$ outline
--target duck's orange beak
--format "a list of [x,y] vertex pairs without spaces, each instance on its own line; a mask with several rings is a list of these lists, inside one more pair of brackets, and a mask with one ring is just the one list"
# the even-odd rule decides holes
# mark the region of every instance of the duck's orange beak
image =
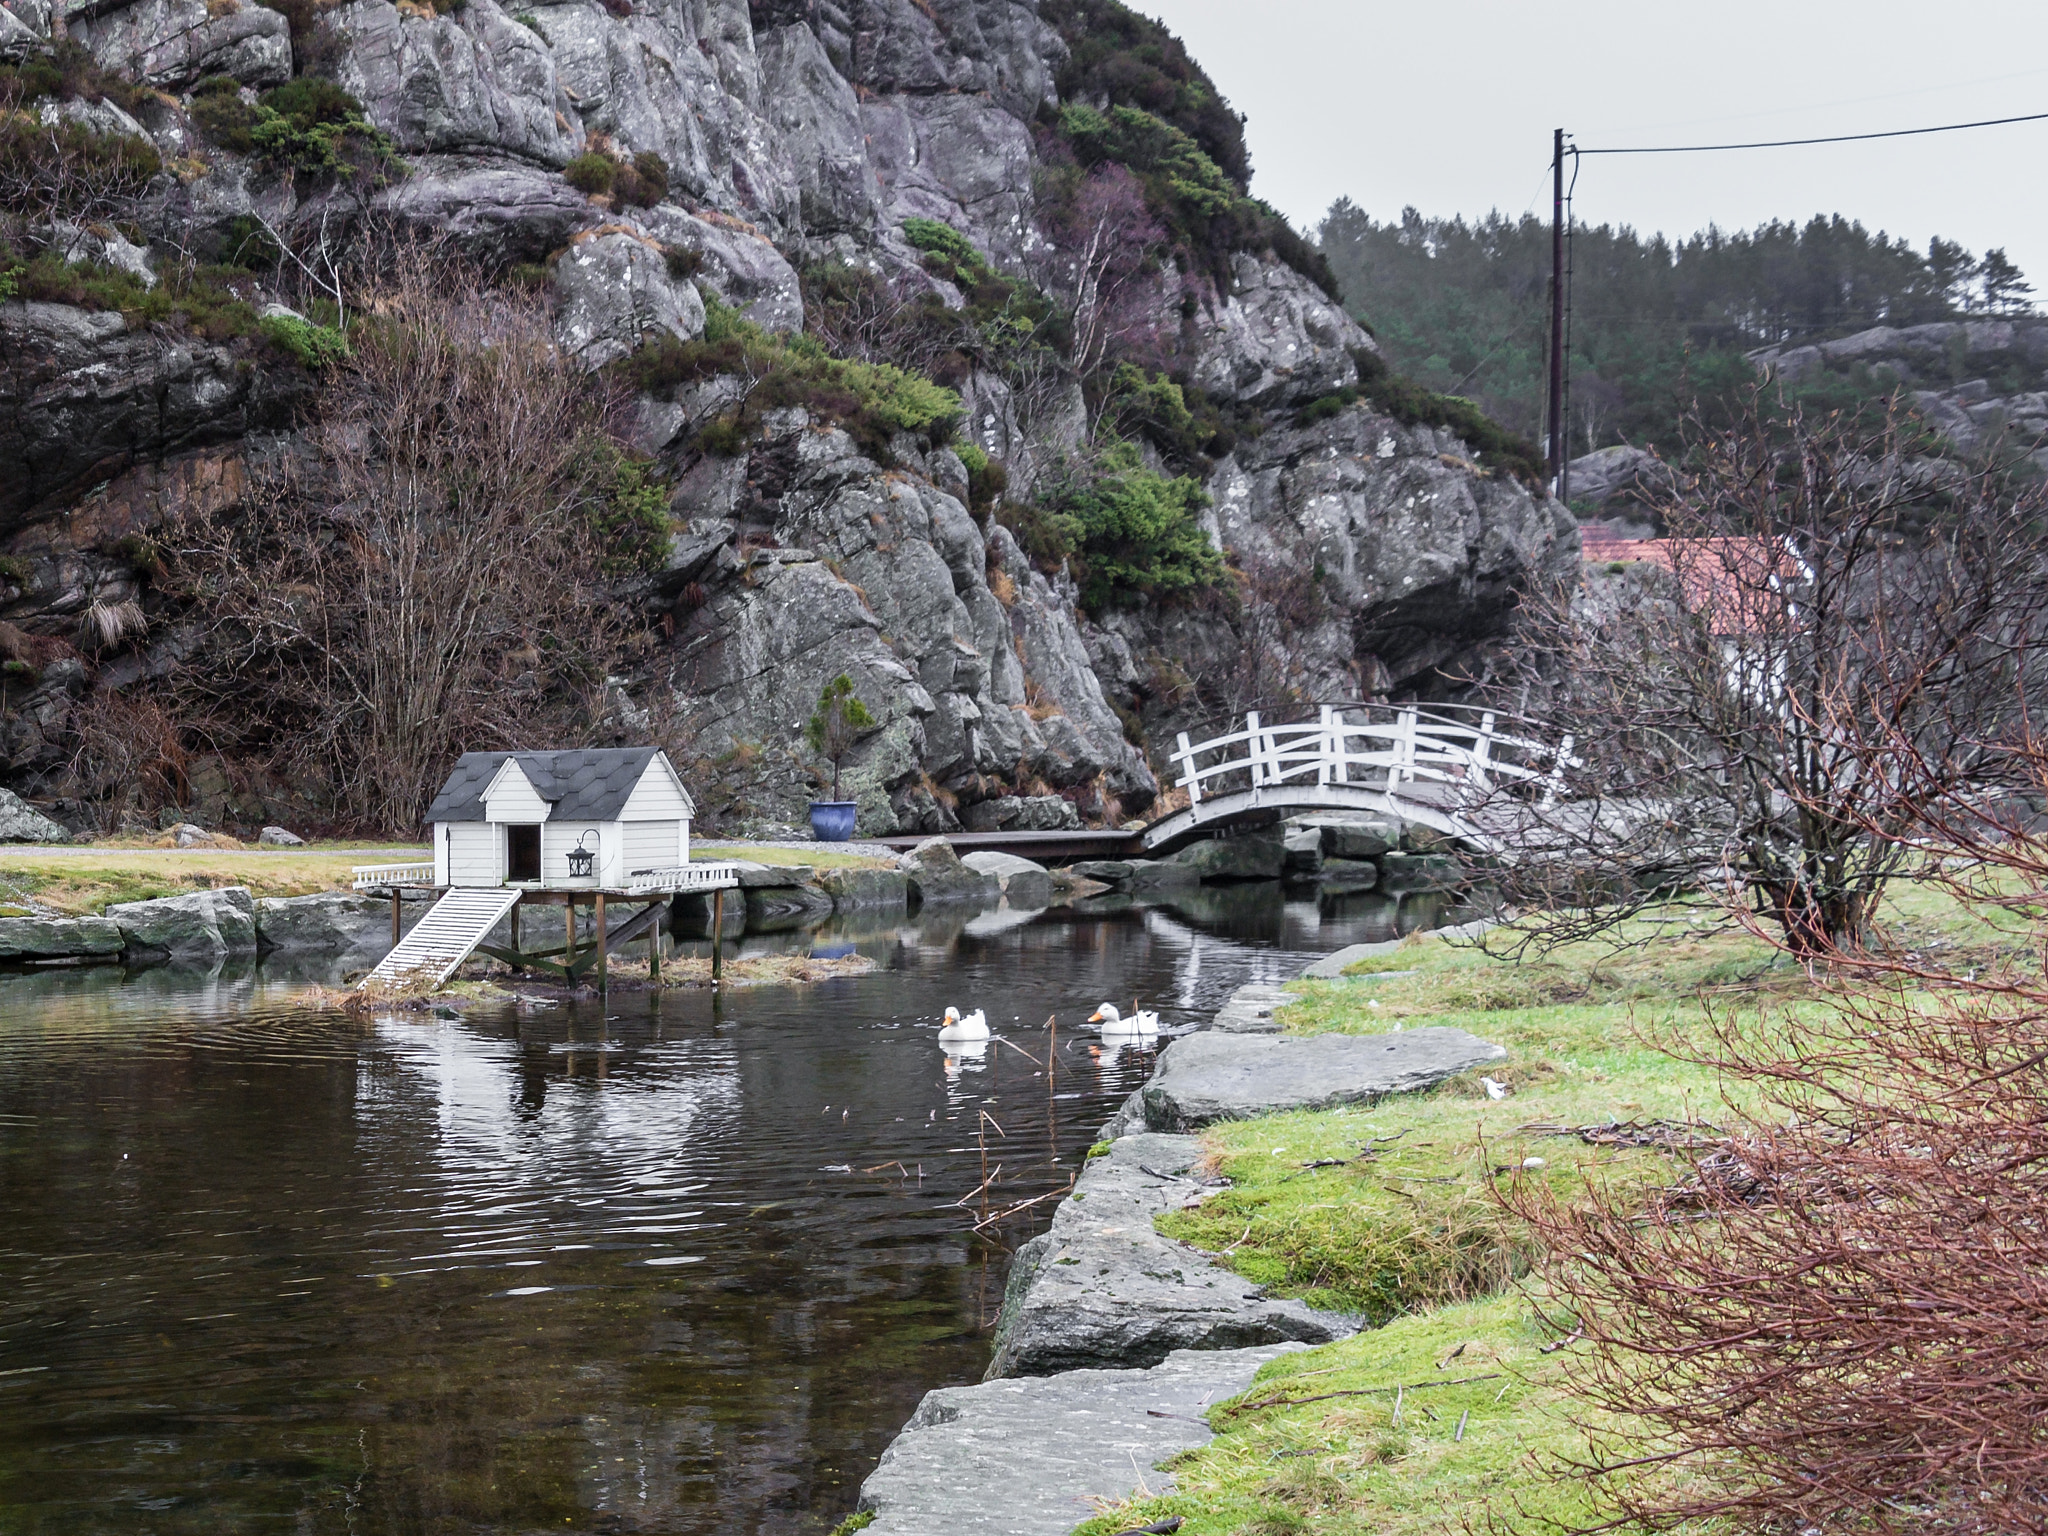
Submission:
[[1099,1008],[1095,1013],[1090,1016],[1087,1022],[1101,1022],[1103,1018],[1102,1012]]

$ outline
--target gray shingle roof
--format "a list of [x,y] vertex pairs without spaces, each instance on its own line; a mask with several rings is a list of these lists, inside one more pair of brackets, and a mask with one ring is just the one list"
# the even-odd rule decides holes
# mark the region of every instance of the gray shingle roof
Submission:
[[607,821],[617,819],[632,791],[661,751],[656,747],[529,752],[472,752],[463,754],[424,817],[427,822],[485,821],[484,793],[507,758],[514,758],[542,798],[551,804],[550,819],[566,821]]

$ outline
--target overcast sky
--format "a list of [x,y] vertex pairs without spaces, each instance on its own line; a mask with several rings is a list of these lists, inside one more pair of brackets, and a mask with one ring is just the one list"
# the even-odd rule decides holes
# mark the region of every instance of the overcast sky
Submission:
[[[1551,129],[1564,126],[1582,147],[1807,137],[2048,112],[2048,4],[2010,0],[1713,0],[1564,0],[1547,5],[1506,0],[1131,0],[1175,30],[1238,110],[1247,114],[1256,193],[1308,228],[1342,195],[1384,220],[1411,204],[1428,214],[1548,213]],[[1585,158],[1577,187],[1578,218],[1676,234],[1836,211],[1924,247],[1930,234],[1958,240],[1977,253],[2001,245],[2048,299],[2047,121],[1880,143],[1681,156]]]

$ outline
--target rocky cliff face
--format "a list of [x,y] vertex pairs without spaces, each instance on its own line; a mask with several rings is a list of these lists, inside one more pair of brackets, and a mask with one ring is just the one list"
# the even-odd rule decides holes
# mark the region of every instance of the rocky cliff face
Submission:
[[[1207,463],[1211,536],[1240,573],[1202,602],[1079,610],[1073,582],[1032,564],[996,520],[969,512],[969,472],[955,452],[903,436],[884,455],[798,405],[770,412],[744,454],[707,455],[694,435],[731,397],[698,383],[654,389],[639,401],[637,439],[672,487],[673,550],[650,590],[625,594],[662,621],[664,650],[625,692],[681,696],[728,821],[794,823],[817,782],[800,730],[823,681],[846,671],[881,724],[847,764],[864,831],[1058,823],[1142,812],[1159,788],[1134,737],[1202,713],[1264,701],[1457,687],[1503,633],[1517,583],[1573,561],[1572,521],[1440,428],[1407,427],[1346,396],[1372,343],[1314,284],[1269,253],[1240,251],[1222,282],[1168,270],[1157,283],[1150,330],[1169,337],[1181,376],[1243,424],[1233,449]],[[255,222],[302,239],[375,213],[443,239],[496,268],[546,262],[559,343],[595,369],[653,343],[697,338],[713,299],[774,334],[805,326],[805,271],[831,261],[963,303],[903,236],[906,219],[937,220],[964,234],[1000,273],[1036,271],[1052,241],[1036,189],[1067,47],[1034,0],[575,0],[558,3],[347,1],[297,17],[235,0],[53,0],[97,63],[149,85],[130,108],[67,100],[153,142],[164,162],[126,236],[104,230],[88,254],[148,273],[174,247],[213,257]],[[71,303],[0,303],[0,644],[12,669],[0,706],[0,774],[45,796],[64,794],[67,719],[95,693],[143,687],[193,643],[165,625],[82,659],[70,641],[86,613],[148,599],[147,539],[168,508],[230,505],[318,400],[311,373],[184,328]],[[198,88],[241,97],[309,72],[341,85],[403,163],[385,182],[299,176],[200,131]],[[1012,468],[1013,488],[1085,431],[1088,405],[1071,379],[1061,407],[1027,419],[1001,381],[976,373],[962,381],[967,441]],[[655,154],[667,180],[643,206],[578,190],[562,173],[594,149],[620,165]],[[26,54],[52,33],[51,0],[0,0],[1,45]],[[271,807],[221,764],[199,775],[217,819],[253,818]]]

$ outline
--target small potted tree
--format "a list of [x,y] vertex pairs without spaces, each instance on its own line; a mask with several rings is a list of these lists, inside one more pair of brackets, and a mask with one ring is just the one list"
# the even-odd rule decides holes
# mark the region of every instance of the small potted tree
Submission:
[[844,842],[853,834],[857,804],[839,799],[841,762],[861,736],[875,729],[878,723],[855,693],[851,678],[843,673],[825,686],[804,733],[809,745],[833,764],[832,800],[810,803],[809,814],[814,836],[819,841]]

